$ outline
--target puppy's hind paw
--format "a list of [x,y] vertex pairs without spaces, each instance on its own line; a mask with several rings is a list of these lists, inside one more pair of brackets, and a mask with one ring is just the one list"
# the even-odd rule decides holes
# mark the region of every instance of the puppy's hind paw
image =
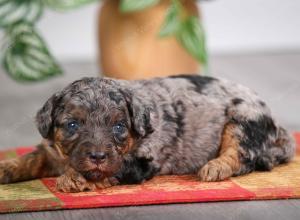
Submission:
[[232,171],[231,167],[227,164],[226,163],[222,163],[216,159],[216,160],[209,161],[207,164],[202,167],[198,173],[198,175],[202,181],[211,182],[217,181],[221,181],[228,178],[232,176]]
[[14,176],[19,174],[16,172],[17,164],[17,160],[13,159],[9,160],[0,161],[0,184],[6,184],[10,183],[15,182],[14,179],[15,179]]

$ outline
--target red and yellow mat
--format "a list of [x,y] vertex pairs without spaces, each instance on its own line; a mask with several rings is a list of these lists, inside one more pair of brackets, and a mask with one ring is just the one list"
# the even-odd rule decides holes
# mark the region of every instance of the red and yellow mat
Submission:
[[[94,192],[72,193],[61,193],[55,190],[55,178],[49,178],[5,185],[0,185],[0,213],[11,212],[50,210],[85,208],[123,206],[136,205],[183,203],[217,201],[250,200],[300,198],[300,133],[296,133],[295,137],[297,141],[298,150],[297,155],[291,163],[276,167],[272,172],[255,172],[244,176],[232,178],[226,181],[207,183],[198,181],[195,176],[164,176],[158,177],[139,185],[130,185],[116,186],[106,189]],[[0,159],[10,158],[30,152],[33,148],[27,147],[21,147],[14,150],[0,152]]]

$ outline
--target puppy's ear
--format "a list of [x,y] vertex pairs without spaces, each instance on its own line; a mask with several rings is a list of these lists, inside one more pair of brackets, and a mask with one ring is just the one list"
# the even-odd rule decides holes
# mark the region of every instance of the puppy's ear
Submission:
[[134,95],[131,91],[127,90],[126,90],[121,91],[121,92],[125,98],[127,105],[127,106],[131,120],[131,122],[135,131],[139,136],[143,137],[147,135],[148,134],[153,132],[153,128],[151,124],[151,116],[150,118],[151,110],[151,106],[140,98]]
[[42,137],[47,138],[49,137],[51,129],[52,129],[53,123],[54,110],[56,106],[61,98],[61,93],[59,92],[60,93],[56,93],[49,98],[41,109],[37,112],[36,117],[36,121],[37,127]]

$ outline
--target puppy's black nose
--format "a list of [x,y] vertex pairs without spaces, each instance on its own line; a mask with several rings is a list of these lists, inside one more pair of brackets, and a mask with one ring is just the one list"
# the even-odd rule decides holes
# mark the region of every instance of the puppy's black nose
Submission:
[[103,162],[104,160],[105,158],[106,160],[107,154],[104,152],[91,152],[89,156],[92,161],[95,162]]

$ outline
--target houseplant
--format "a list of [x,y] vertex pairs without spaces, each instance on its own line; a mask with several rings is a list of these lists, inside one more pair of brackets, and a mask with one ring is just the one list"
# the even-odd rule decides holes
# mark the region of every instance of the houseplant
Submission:
[[[3,65],[7,73],[13,78],[20,81],[35,81],[47,78],[54,75],[61,74],[62,70],[58,63],[48,49],[46,44],[36,29],[35,24],[41,17],[44,8],[48,8],[58,10],[67,10],[75,8],[96,0],[0,0],[0,28],[4,29],[5,35],[4,44],[1,49],[2,55]],[[181,59],[185,57],[190,56],[187,60],[194,56],[188,66],[192,65],[196,68],[195,62],[197,61],[206,64],[207,58],[205,47],[204,31],[198,18],[197,10],[193,7],[186,7],[194,0],[105,0],[104,6],[111,4],[117,4],[117,8],[121,14],[126,14],[126,16],[136,13],[142,13],[154,6],[167,5],[164,18],[160,25],[160,29],[157,34],[157,37],[164,38],[168,38],[173,37],[172,41],[179,42],[182,47],[191,55],[184,55]],[[113,59],[101,60],[105,72],[105,65]],[[105,44],[101,43],[101,36],[100,38],[100,45],[103,49]],[[116,76],[120,78],[127,78],[123,76]],[[105,23],[100,27],[100,32]],[[104,57],[102,53],[101,59]],[[178,48],[175,52],[177,54]]]

